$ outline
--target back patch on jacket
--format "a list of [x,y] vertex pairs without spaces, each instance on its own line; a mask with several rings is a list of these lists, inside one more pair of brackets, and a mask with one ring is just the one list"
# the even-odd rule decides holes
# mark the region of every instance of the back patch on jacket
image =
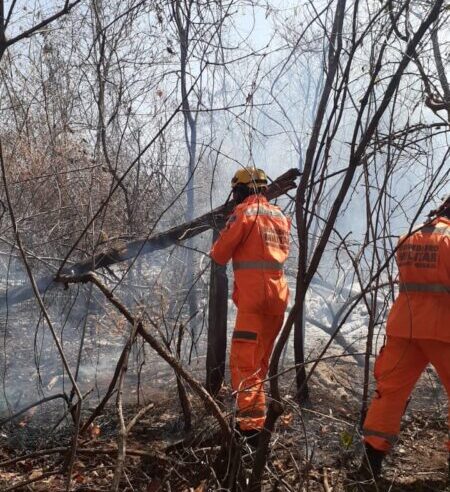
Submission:
[[266,245],[277,248],[283,251],[287,252],[289,248],[289,231],[280,227],[272,226],[270,227],[262,226],[261,229],[263,239]]
[[398,251],[397,261],[399,267],[431,268],[437,268],[438,264],[438,258],[439,246],[434,244],[403,244]]

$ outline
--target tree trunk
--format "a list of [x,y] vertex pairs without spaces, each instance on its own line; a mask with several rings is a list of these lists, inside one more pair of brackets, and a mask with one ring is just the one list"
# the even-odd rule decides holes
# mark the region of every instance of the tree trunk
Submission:
[[[305,357],[304,345],[305,339],[305,305],[303,299],[300,311],[294,325],[294,354],[296,363],[298,361],[305,362]],[[305,365],[303,364],[296,370],[297,396],[298,403],[303,403],[307,401],[309,397],[308,387],[306,383],[306,372]]]
[[[222,266],[212,261],[211,266],[209,301],[208,328],[208,340],[206,366],[206,387],[209,393],[214,396],[218,393],[224,381],[227,338],[228,280],[226,270],[226,266]],[[215,230],[213,234],[213,242],[218,238],[218,231]]]

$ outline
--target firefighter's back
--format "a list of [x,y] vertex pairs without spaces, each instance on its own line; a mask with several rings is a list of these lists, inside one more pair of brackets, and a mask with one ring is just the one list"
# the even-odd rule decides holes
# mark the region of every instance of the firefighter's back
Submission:
[[449,327],[450,311],[450,220],[439,217],[407,238],[400,240],[400,246],[396,256],[399,269],[399,295],[389,315],[386,334],[394,336],[439,340],[450,342],[450,331]]
[[284,314],[288,300],[289,292],[283,270],[289,251],[289,244],[290,222],[279,208],[269,203],[265,197],[256,195],[250,197],[235,209],[235,213],[239,220],[243,220],[245,224],[243,238],[233,255],[233,265],[236,287],[234,299],[239,308],[243,312],[259,312],[267,314]]

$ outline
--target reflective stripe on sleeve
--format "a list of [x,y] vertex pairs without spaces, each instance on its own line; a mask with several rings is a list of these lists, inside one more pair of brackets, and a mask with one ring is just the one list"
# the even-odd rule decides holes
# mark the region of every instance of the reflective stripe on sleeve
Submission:
[[253,269],[274,270],[283,270],[283,263],[276,261],[237,261],[233,263],[233,270],[246,269]]
[[244,331],[236,330],[233,333],[233,339],[250,340],[256,340],[257,338],[257,333],[248,331]]
[[284,218],[285,217],[283,213],[279,210],[271,209],[261,206],[257,207],[254,207],[246,209],[244,213],[247,216],[268,216]]
[[443,293],[450,293],[450,287],[442,284],[433,284],[411,283],[400,283],[399,290],[401,292],[420,292]]
[[363,429],[362,432],[363,436],[367,437],[371,436],[378,437],[384,439],[390,443],[391,444],[395,444],[398,438],[396,435],[393,435],[379,431],[367,429]]

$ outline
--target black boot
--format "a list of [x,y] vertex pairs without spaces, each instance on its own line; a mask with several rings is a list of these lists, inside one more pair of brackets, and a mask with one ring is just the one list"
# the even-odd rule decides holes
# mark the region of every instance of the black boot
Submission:
[[376,480],[380,477],[381,473],[382,463],[386,453],[382,451],[376,449],[367,443],[365,445],[365,451],[362,460],[361,464],[357,472],[357,476],[358,476],[360,480],[369,480],[373,479]]

